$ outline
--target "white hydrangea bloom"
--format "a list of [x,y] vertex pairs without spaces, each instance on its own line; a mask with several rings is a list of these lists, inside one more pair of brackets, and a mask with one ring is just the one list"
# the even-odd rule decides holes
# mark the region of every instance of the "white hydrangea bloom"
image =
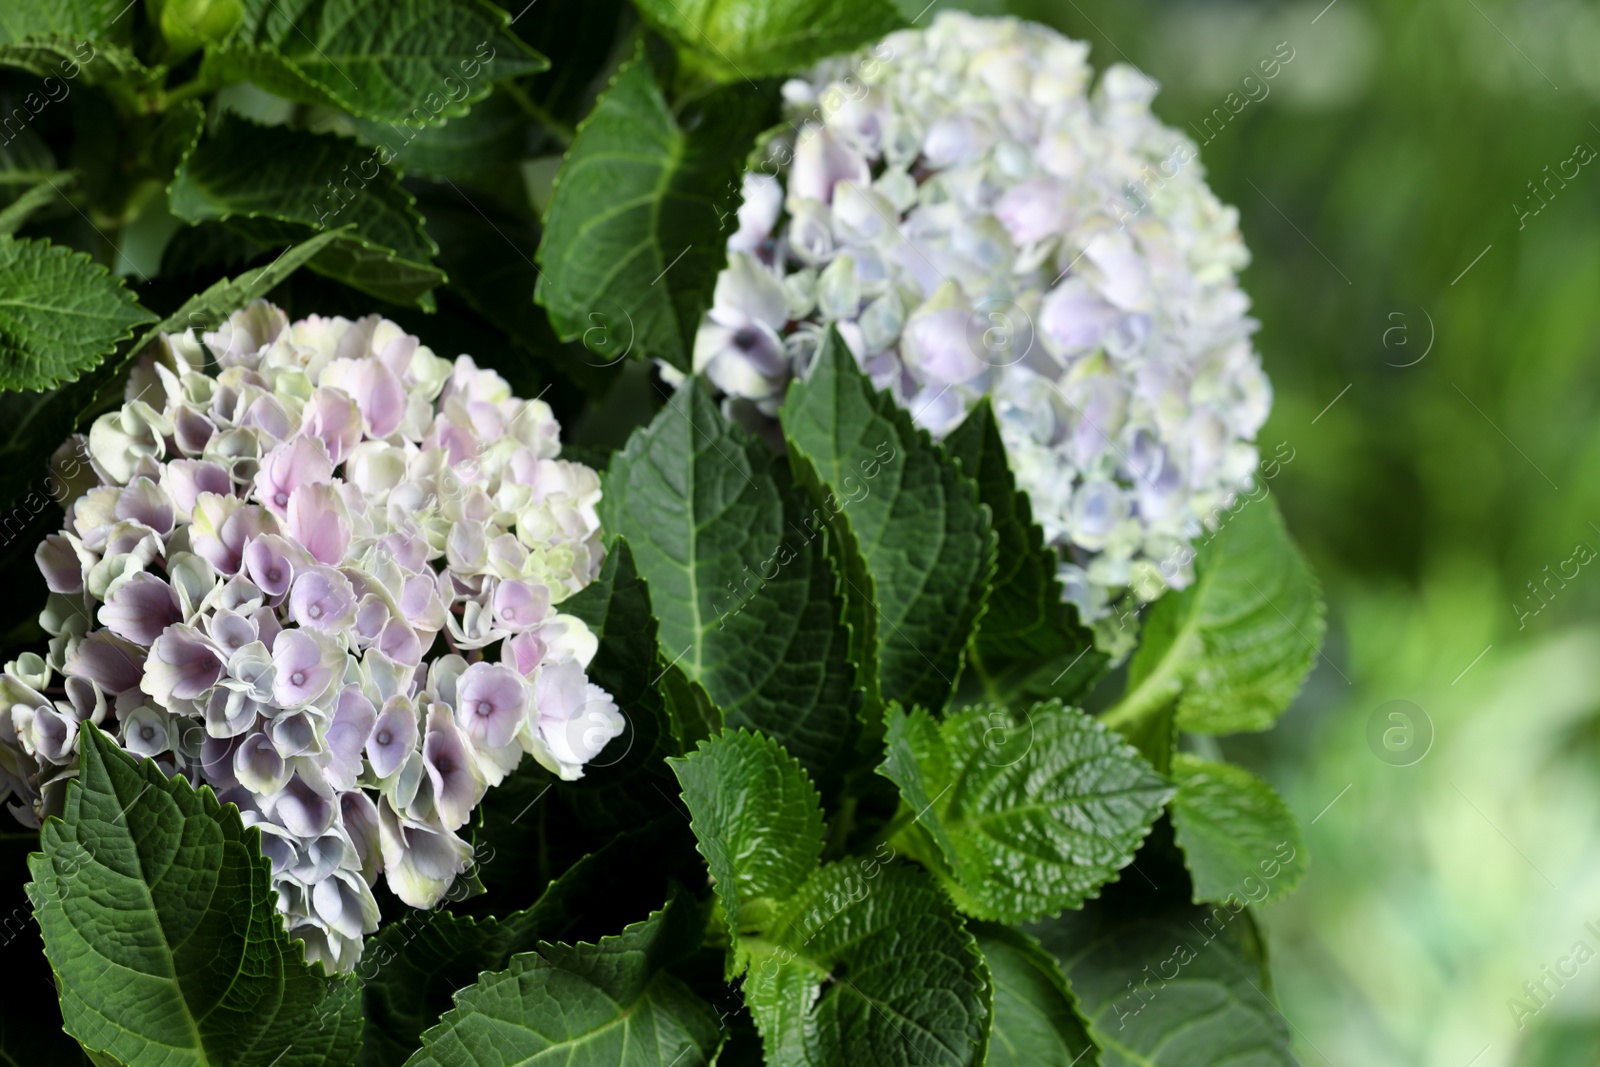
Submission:
[[294,324],[276,307],[257,301],[202,338],[171,334],[132,373],[125,403],[65,448],[86,448],[97,482],[67,504],[67,529],[47,537],[35,555],[52,593],[41,624],[52,636],[48,656],[23,655],[0,674],[0,796],[15,795],[11,811],[29,826],[60,809],[64,782],[76,773],[80,724],[92,721],[131,753],[214,790],[259,829],[286,928],[332,970],[352,969],[380,916],[371,888],[380,874],[407,905],[432,908],[469,864],[471,848],[459,834],[482,795],[529,755],[563,779],[573,779],[626,724],[611,697],[584,674],[598,644],[583,622],[557,606],[595,577],[602,559],[595,471],[560,458],[559,427],[546,403],[514,398],[506,381],[464,355],[448,363],[387,319],[308,318]]
[[827,327],[834,326],[877,387],[887,389],[937,438],[952,430],[983,394],[991,395],[1014,469],[1050,542],[1060,550],[1066,595],[1113,645],[1108,615],[1127,591],[1146,601],[1193,579],[1184,546],[1250,481],[1258,460],[1253,441],[1270,408],[1270,387],[1249,338],[1256,327],[1235,276],[1247,261],[1234,210],[1221,204],[1206,186],[1194,143],[1150,113],[1155,84],[1130,66],[1112,66],[1091,91],[1086,46],[1030,22],[949,12],[923,30],[898,31],[869,51],[828,61],[784,89],[793,121],[761,172],[748,173],[726,266],[696,340],[693,365],[727,396],[730,413],[756,423],[775,414],[791,377],[805,372]]

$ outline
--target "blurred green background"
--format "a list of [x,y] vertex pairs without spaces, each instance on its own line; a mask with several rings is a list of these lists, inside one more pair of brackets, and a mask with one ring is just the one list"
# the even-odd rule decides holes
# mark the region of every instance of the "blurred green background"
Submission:
[[[1238,207],[1254,261],[1244,279],[1262,326],[1257,341],[1277,394],[1263,446],[1288,441],[1296,457],[1272,487],[1324,583],[1331,615],[1326,651],[1299,702],[1272,734],[1231,740],[1225,747],[1280,788],[1306,826],[1313,870],[1296,895],[1265,912],[1279,998],[1305,1065],[1593,1067],[1600,1059],[1600,565],[1600,434],[1594,417],[1600,376],[1600,5],[1564,0],[1346,0],[1269,4],[1086,0],[1024,0],[1007,6],[1091,43],[1096,66],[1130,61],[1162,84],[1156,112],[1195,137],[1217,194]],[[1244,83],[1283,41],[1294,55],[1273,81]]]

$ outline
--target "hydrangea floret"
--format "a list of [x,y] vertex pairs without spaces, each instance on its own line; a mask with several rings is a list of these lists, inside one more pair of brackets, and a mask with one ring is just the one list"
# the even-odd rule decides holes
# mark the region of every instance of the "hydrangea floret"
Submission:
[[282,309],[257,301],[208,334],[166,334],[132,372],[124,403],[64,448],[87,451],[94,480],[68,502],[66,528],[45,538],[35,556],[51,593],[41,623],[50,636],[48,655],[22,655],[0,676],[0,782],[18,819],[30,825],[59,810],[65,782],[76,773],[80,729],[92,722],[129,752],[212,789],[259,829],[286,929],[331,969],[350,970],[380,918],[372,889],[379,875],[411,907],[434,907],[469,864],[472,849],[460,833],[481,798],[529,755],[563,779],[573,779],[626,724],[611,697],[585,676],[598,642],[586,625],[557,606],[595,578],[601,559],[596,472],[560,458],[559,427],[546,403],[517,399],[504,379],[462,354],[452,364],[382,317],[290,320]]
[[768,162],[745,175],[737,228],[695,344],[694,367],[726,395],[729,413],[756,424],[774,414],[793,375],[804,375],[827,329],[836,327],[862,368],[937,438],[951,431],[982,396],[991,395],[1013,468],[1050,543],[1060,549],[1063,591],[1085,620],[1104,622],[1129,592],[1146,601],[1193,580],[1187,546],[1251,482],[1258,458],[1253,442],[1270,409],[1271,391],[1250,338],[1256,327],[1235,276],[1247,263],[1234,209],[1221,204],[1205,183],[1194,142],[1151,114],[1155,83],[1128,65],[1114,65],[1093,86],[1087,46],[1034,23],[953,13],[940,14],[927,29],[896,32],[868,51],[828,61],[783,88],[792,122],[768,146]]

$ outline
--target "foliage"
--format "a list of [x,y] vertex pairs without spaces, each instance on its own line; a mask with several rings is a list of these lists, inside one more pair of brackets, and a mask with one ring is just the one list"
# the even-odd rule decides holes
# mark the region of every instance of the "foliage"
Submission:
[[[747,430],[692,371],[694,335],[711,299],[746,160],[775,115],[780,77],[921,17],[887,0],[635,4],[544,0],[513,13],[481,0],[150,0],[19,0],[0,14],[0,100],[28,119],[0,150],[0,395],[7,656],[37,648],[43,594],[31,558],[56,494],[48,457],[112,404],[161,333],[212,331],[249,300],[268,295],[297,314],[387,315],[445,356],[464,351],[550,403],[576,432],[564,447],[602,470],[607,557],[598,580],[562,605],[600,639],[589,674],[615,697],[629,728],[576,783],[527,768],[492,793],[475,828],[478,866],[442,909],[394,920],[370,938],[356,977],[328,978],[280,928],[257,838],[234,807],[83,729],[83,768],[39,833],[27,891],[68,1034],[94,1062],[208,1067],[586,1062],[684,1067],[698,1063],[949,1065],[1288,1062],[1246,903],[1251,876],[1284,894],[1303,870],[1306,851],[1284,803],[1255,776],[1196,754],[1195,735],[1267,730],[1297,692],[1323,637],[1320,590],[1271,503],[1251,502],[1200,547],[1195,586],[1149,610],[1143,644],[1119,673],[1062,601],[1055,558],[1016,483],[987,403],[938,444],[829,337],[764,434]],[[1223,908],[1228,926],[1126,1035],[1116,1000],[1153,951],[1207,908]],[[21,1024],[18,998],[0,1011],[0,1058],[62,1057]],[[1143,892],[1159,864],[1166,889]]]

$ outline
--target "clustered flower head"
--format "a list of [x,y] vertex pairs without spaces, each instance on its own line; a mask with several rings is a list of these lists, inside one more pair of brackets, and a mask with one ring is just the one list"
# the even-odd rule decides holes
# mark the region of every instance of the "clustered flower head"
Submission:
[[1186,545],[1251,479],[1257,460],[1253,441],[1270,407],[1270,388],[1250,341],[1255,325],[1235,275],[1248,262],[1233,209],[1221,205],[1205,184],[1193,142],[1152,115],[1153,82],[1129,66],[1112,66],[1091,90],[1086,45],[1024,21],[943,13],[927,29],[894,33],[869,51],[825,62],[784,89],[793,122],[769,148],[769,165],[747,174],[728,262],[697,336],[693,365],[727,396],[730,414],[756,423],[777,411],[791,377],[806,373],[827,329],[836,327],[861,367],[937,437],[947,434],[985,393],[992,397],[1011,463],[1050,542],[1059,548],[1065,593],[1086,620],[1103,620],[1130,588],[1145,601],[1192,579]]
[[51,636],[48,655],[24,654],[0,678],[0,796],[14,794],[13,814],[30,825],[59,810],[65,781],[76,773],[80,730],[87,721],[114,737],[126,751],[211,788],[259,829],[287,930],[331,968],[349,970],[379,917],[371,887],[381,873],[397,897],[415,907],[434,907],[469,862],[471,847],[459,834],[481,797],[528,756],[568,780],[625,728],[614,701],[584,673],[598,643],[584,623],[556,606],[593,579],[601,560],[596,472],[560,458],[559,427],[546,403],[516,399],[505,381],[464,355],[448,363],[387,319],[308,318],[291,324],[282,310],[258,301],[211,333],[170,335],[133,372],[123,407],[95,421],[85,442],[95,483],[67,504],[67,529],[47,537],[35,555],[51,593],[41,624]]

